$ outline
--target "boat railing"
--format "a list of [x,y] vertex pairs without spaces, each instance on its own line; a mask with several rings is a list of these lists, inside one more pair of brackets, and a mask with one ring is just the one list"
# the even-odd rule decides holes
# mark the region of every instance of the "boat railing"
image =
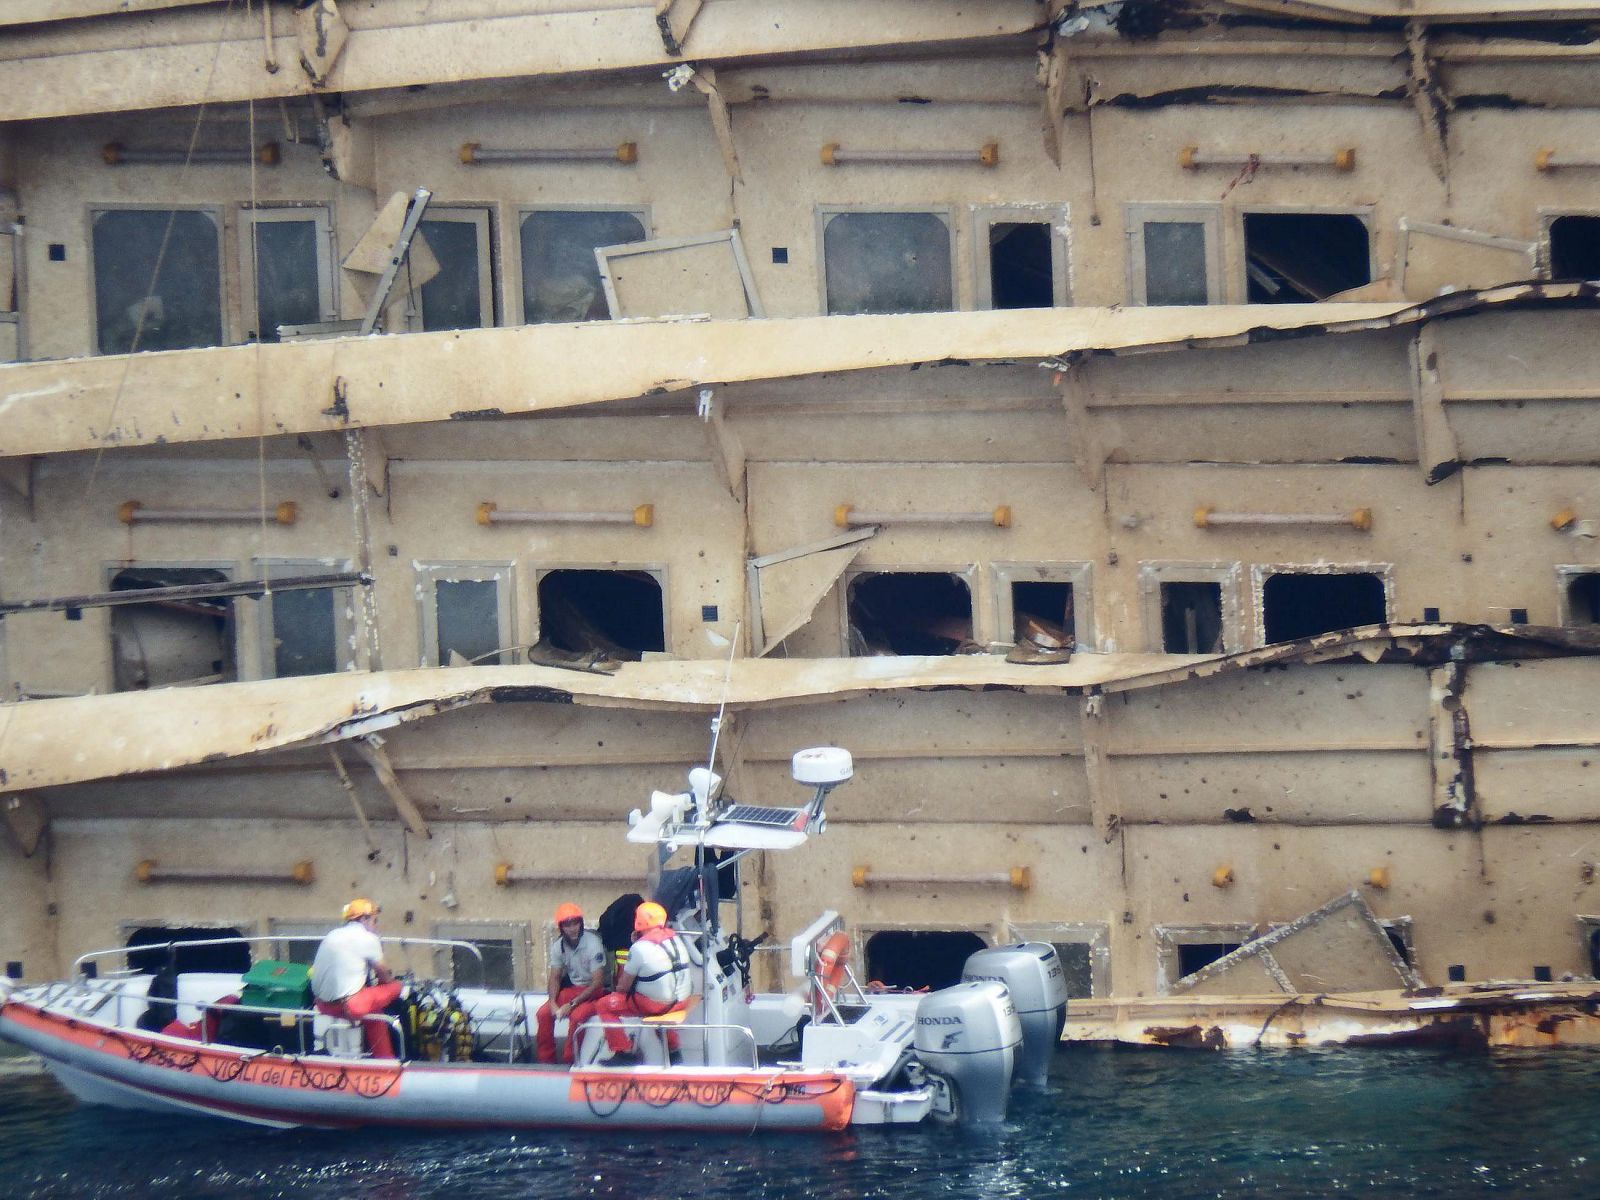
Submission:
[[[699,1033],[701,1066],[747,1067],[752,1070],[759,1069],[758,1047],[754,1032],[749,1026],[729,1023],[684,1023],[654,1024],[646,1019],[622,1024],[621,1028],[632,1037],[649,1031],[660,1037],[665,1045],[668,1034]],[[608,1026],[595,1019],[582,1025],[569,1036],[574,1037],[574,1061],[585,1069],[616,1070],[634,1069],[636,1063],[613,1066],[605,1060],[584,1064],[584,1042],[591,1037],[603,1037]],[[724,1055],[728,1062],[710,1062],[711,1039],[706,1034],[732,1034],[748,1049],[748,1063],[733,1063],[731,1050]]]
[[[89,952],[77,957],[73,962],[74,974],[83,974],[85,964],[120,955],[130,956],[149,952],[229,945],[249,945],[263,943],[282,944],[296,942],[321,942],[326,934],[294,934],[277,933],[269,935],[235,936],[205,939],[186,939],[117,947]],[[386,945],[413,946],[428,946],[436,948],[459,948],[468,950],[478,961],[481,980],[483,973],[483,958],[480,948],[472,942],[458,939],[438,939],[383,936],[379,940]]]

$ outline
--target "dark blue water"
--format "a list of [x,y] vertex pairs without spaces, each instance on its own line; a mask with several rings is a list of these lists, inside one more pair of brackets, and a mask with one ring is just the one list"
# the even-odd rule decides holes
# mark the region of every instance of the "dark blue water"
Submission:
[[77,1106],[42,1074],[0,1073],[0,1195],[7,1197],[304,1197],[384,1200],[612,1197],[728,1198],[1015,1197],[1478,1197],[1600,1198],[1600,1051],[1464,1053],[1394,1050],[1205,1053],[1073,1049],[1059,1054],[1049,1092],[1019,1096],[1005,1127],[983,1135],[931,1126],[822,1135],[640,1137],[632,1134],[442,1135],[270,1132],[203,1119],[165,1118]]

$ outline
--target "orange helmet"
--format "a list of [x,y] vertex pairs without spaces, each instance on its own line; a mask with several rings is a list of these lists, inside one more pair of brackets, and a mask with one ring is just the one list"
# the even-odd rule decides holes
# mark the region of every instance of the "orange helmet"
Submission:
[[642,932],[665,925],[667,921],[667,915],[664,909],[660,904],[648,901],[639,905],[635,912],[634,923],[634,932]]
[[369,916],[375,915],[380,911],[379,906],[369,899],[360,897],[352,900],[343,907],[342,918],[346,922]]
[[554,919],[557,926],[571,920],[582,920],[584,915],[580,907],[575,904],[569,902],[558,905],[555,911]]

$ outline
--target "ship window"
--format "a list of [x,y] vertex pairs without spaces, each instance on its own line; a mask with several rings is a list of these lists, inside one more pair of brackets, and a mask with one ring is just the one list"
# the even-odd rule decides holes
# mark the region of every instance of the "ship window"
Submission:
[[510,662],[514,630],[512,602],[512,569],[509,564],[447,564],[420,567],[421,583],[422,666],[479,664],[488,665]]
[[450,978],[456,986],[488,988],[494,990],[513,990],[524,985],[528,975],[529,929],[524,923],[477,921],[437,924],[434,929],[435,938],[470,943],[478,953],[464,946],[441,947],[441,970],[448,966]]
[[864,949],[866,977],[887,987],[936,990],[959,983],[967,957],[986,946],[984,939],[972,931],[938,931],[880,930],[867,937]]
[[540,645],[567,653],[599,653],[614,660],[638,660],[644,652],[663,652],[665,644],[663,587],[658,573],[644,570],[556,569],[542,573],[538,582]]
[[954,307],[951,235],[948,216],[935,212],[826,211],[821,215],[826,312],[831,315],[949,311]]
[[439,272],[421,287],[421,328],[429,331],[487,327],[495,324],[493,261],[490,218],[487,210],[430,208],[419,229],[439,266]]
[[[231,681],[236,678],[235,610],[232,596],[189,600],[172,600],[111,606],[110,621],[114,690],[125,691],[182,683],[195,684]],[[110,591],[125,591],[229,581],[232,571],[215,567],[149,565],[122,569],[111,575]]]
[[1244,943],[1229,941],[1203,942],[1183,944],[1177,947],[1178,973],[1180,978],[1194,973],[1198,971],[1239,948]]
[[1243,218],[1245,251],[1246,297],[1249,303],[1312,303],[1371,282],[1370,234],[1365,222],[1355,214],[1272,213],[1246,213]]
[[1133,303],[1152,305],[1200,305],[1220,302],[1220,217],[1216,205],[1138,205],[1129,205],[1125,214],[1129,249],[1130,298]]
[[1385,587],[1379,575],[1368,572],[1341,572],[1319,573],[1281,572],[1265,576],[1262,588],[1262,606],[1265,643],[1290,641],[1333,631],[1383,623],[1387,618]]
[[1569,279],[1592,280],[1600,278],[1600,216],[1584,215],[1566,215],[1554,218],[1548,225],[1550,273],[1553,279]]
[[333,282],[328,250],[328,212],[320,207],[245,210],[243,221],[248,234],[243,240],[243,277],[245,281],[247,340],[278,342],[278,327],[319,323],[334,319]]
[[850,656],[899,655],[950,655],[971,645],[973,634],[972,598],[967,581],[958,574],[942,572],[861,572],[849,578],[846,593],[848,610],[849,650]]
[[1566,598],[1567,624],[1577,626],[1600,625],[1600,572],[1574,572],[1569,574],[1566,587]]
[[1173,983],[1202,969],[1246,943],[1254,936],[1255,927],[1247,924],[1219,923],[1187,926],[1156,926],[1154,930],[1158,964],[1158,991],[1164,995]]
[[1073,585],[1069,582],[1039,581],[1016,581],[1011,584],[1012,618],[1011,636],[1017,640],[1029,639],[1039,642],[1051,641],[1066,646],[1072,646],[1075,623]]
[[1109,930],[1106,925],[1098,923],[1010,923],[1008,930],[1010,938],[1018,942],[1029,941],[1048,942],[1055,948],[1061,961],[1069,999],[1086,999],[1110,994]]
[[999,222],[989,226],[989,273],[992,307],[996,309],[1022,309],[1051,307],[1054,303],[1051,263],[1051,228],[1048,222]]
[[309,965],[313,962],[321,940],[334,926],[329,922],[282,921],[274,919],[269,923],[272,934],[283,939],[273,944],[272,954],[277,960]]
[[[308,590],[266,593],[257,600],[263,639],[262,674],[273,677],[301,676],[331,673],[350,667],[353,659],[353,598],[349,588]],[[328,560],[272,560],[258,563],[265,578],[272,579],[347,571],[350,564]]]
[[105,354],[215,346],[223,342],[219,222],[212,212],[193,209],[111,209],[92,212],[92,251],[98,351]]
[[1413,940],[1413,930],[1414,924],[1412,918],[1403,917],[1392,919],[1383,919],[1378,922],[1402,961],[1409,966],[1415,967],[1416,963]]
[[1223,647],[1222,591],[1221,583],[1206,581],[1180,581],[1160,583],[1162,648],[1166,653],[1187,654],[1219,654]]
[[524,213],[521,224],[524,323],[572,322],[608,319],[610,315],[594,250],[601,247],[646,241],[646,215],[642,212],[609,210],[539,211]]
[[1094,645],[1092,571],[1090,563],[996,562],[992,567],[995,582],[995,640],[1005,642],[1028,640],[1040,649]]
[[[169,943],[189,941],[213,941],[245,936],[238,927],[144,925],[125,930],[128,969],[141,973],[155,973],[171,965],[179,975],[190,972],[203,973],[243,974],[251,967],[250,945],[242,941],[215,945],[166,948]],[[141,951],[136,947],[150,947]]]

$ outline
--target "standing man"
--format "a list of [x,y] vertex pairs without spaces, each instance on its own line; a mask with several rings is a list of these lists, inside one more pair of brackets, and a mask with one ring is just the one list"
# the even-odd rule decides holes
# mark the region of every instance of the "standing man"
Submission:
[[[388,1059],[396,1057],[387,1022],[365,1019],[374,1014],[380,1014],[399,997],[401,986],[383,961],[383,948],[375,929],[380,908],[368,898],[355,898],[342,909],[344,924],[330,932],[320,943],[311,969],[311,985],[318,1013],[360,1022],[367,1051],[374,1057]],[[369,973],[377,982],[369,985]]]
[[584,929],[584,916],[577,904],[563,903],[554,911],[559,936],[550,946],[548,958],[550,969],[547,985],[548,998],[536,1013],[536,1046],[538,1063],[556,1063],[555,1020],[565,1018],[569,1021],[564,1060],[570,1064],[573,1060],[578,1028],[594,1014],[596,1007],[594,1002],[605,990],[607,979],[604,945],[598,935]]
[[596,1006],[610,1049],[615,1053],[624,1053],[630,1048],[630,1037],[621,1024],[622,1015],[655,1016],[674,1010],[688,1000],[692,990],[690,951],[684,940],[666,925],[666,912],[660,904],[645,901],[636,909],[632,947],[617,983],[617,990],[602,997]]

